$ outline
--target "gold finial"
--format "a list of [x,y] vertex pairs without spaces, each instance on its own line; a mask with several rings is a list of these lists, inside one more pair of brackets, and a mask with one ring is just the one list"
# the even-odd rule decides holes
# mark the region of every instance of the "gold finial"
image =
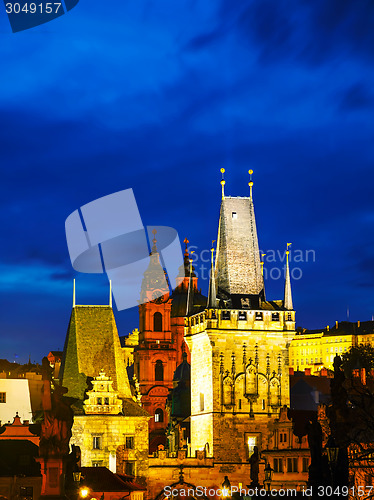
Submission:
[[264,275],[263,271],[264,265],[264,261],[263,257],[267,255],[264,253],[262,253],[261,256],[261,262],[260,260],[261,268],[261,272],[262,276]]
[[193,253],[195,253],[194,249],[193,251],[190,252],[190,256],[189,260],[190,264],[190,277],[192,274],[192,265],[193,259],[191,257]]
[[188,245],[189,241],[186,237],[183,242],[185,243],[185,255],[188,256]]
[[225,196],[224,194],[224,190],[225,182],[224,177],[225,169],[223,168],[221,168],[220,171],[222,175],[222,179],[220,183],[221,183],[222,189],[222,198],[223,200]]
[[252,200],[252,193],[253,183],[252,178],[253,170],[250,169],[248,172],[250,176],[250,183],[249,181],[248,185],[250,188],[250,197]]
[[289,247],[293,244],[291,243],[287,243],[286,256],[287,265],[288,267],[289,257]]

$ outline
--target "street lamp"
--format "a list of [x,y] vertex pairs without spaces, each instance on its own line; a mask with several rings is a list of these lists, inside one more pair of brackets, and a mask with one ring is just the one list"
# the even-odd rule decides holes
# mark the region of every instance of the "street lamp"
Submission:
[[270,490],[270,485],[272,480],[273,472],[273,468],[271,467],[269,462],[267,462],[265,467],[264,470],[265,477],[264,482],[265,489],[267,489],[268,493]]
[[338,457],[339,449],[336,445],[334,438],[330,434],[330,436],[326,445],[326,448],[328,460],[330,468],[331,477],[331,481],[333,488],[335,485],[335,471]]
[[228,478],[228,476],[225,476],[222,485],[222,496],[223,498],[227,498],[230,497],[231,488],[231,484]]
[[330,436],[326,445],[326,448],[328,459],[330,466],[335,466],[337,462],[339,449],[336,445],[334,438]]
[[82,498],[86,498],[88,497],[90,492],[88,488],[87,487],[84,487],[80,488],[79,492],[79,496]]
[[77,470],[73,471],[73,480],[75,484],[80,483],[82,474],[81,471]]

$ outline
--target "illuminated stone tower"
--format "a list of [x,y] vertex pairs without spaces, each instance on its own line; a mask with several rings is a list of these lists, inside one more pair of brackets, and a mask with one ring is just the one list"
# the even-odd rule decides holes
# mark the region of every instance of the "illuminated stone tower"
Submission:
[[215,271],[212,267],[207,308],[203,312],[189,315],[186,319],[185,337],[191,352],[191,451],[206,449],[216,460],[226,462],[245,462],[251,454],[255,445],[261,450],[266,446],[272,422],[278,416],[281,406],[289,404],[288,348],[295,331],[295,313],[293,309],[287,259],[285,300],[266,301],[262,268],[260,259],[252,191],[253,182],[249,183],[250,197],[226,197],[224,193],[225,182],[222,178],[222,197],[215,264]]

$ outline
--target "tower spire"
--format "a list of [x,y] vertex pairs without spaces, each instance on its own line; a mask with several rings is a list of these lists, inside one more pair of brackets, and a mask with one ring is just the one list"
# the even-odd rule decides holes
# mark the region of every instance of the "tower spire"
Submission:
[[226,198],[225,197],[224,190],[225,182],[224,177],[225,169],[223,168],[221,168],[220,171],[222,175],[222,179],[220,183],[221,183],[222,189],[222,199]]
[[194,252],[195,251],[191,251],[190,253],[190,257],[189,261],[190,265],[189,272],[189,281],[187,299],[186,316],[188,316],[192,314],[193,306],[193,296],[194,292],[193,285],[193,280],[192,276],[193,272],[192,264],[193,260],[191,257]]
[[214,260],[213,256],[214,252],[213,243],[214,245],[215,240],[212,241],[211,256],[211,268],[210,275],[209,290],[208,297],[207,308],[217,308],[216,291],[215,281],[214,266]]
[[75,279],[73,279],[73,309],[76,305],[76,286]]
[[289,247],[290,247],[292,243],[287,243],[286,258],[286,275],[285,279],[284,300],[284,308],[288,310],[293,310],[292,294],[291,289],[290,273],[289,268]]
[[112,280],[109,280],[109,305],[112,309]]

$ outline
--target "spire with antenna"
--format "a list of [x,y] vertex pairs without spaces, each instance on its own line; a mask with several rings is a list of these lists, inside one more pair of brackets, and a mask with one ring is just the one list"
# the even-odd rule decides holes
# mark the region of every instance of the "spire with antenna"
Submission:
[[76,305],[76,288],[75,279],[73,279],[73,309]]
[[214,264],[214,260],[213,256],[214,252],[213,243],[214,245],[215,240],[212,241],[211,256],[211,268],[210,275],[209,290],[208,297],[207,308],[216,308],[217,306],[216,291],[215,281]]
[[283,304],[285,309],[289,310],[293,310],[292,294],[291,289],[290,273],[289,268],[289,247],[290,247],[292,243],[287,243],[286,258],[286,274],[285,281],[284,298],[284,302]]
[[112,309],[112,280],[109,280],[109,305]]
[[225,197],[224,190],[225,182],[224,177],[225,169],[223,168],[221,168],[220,171],[222,175],[222,179],[220,183],[221,183],[222,189],[222,199],[226,198]]
[[190,253],[190,257],[189,261],[190,263],[189,276],[189,281],[187,299],[186,316],[188,316],[192,314],[193,308],[193,297],[194,293],[193,284],[193,280],[192,275],[193,271],[192,264],[193,260],[191,257],[194,252],[195,251],[191,251]]

